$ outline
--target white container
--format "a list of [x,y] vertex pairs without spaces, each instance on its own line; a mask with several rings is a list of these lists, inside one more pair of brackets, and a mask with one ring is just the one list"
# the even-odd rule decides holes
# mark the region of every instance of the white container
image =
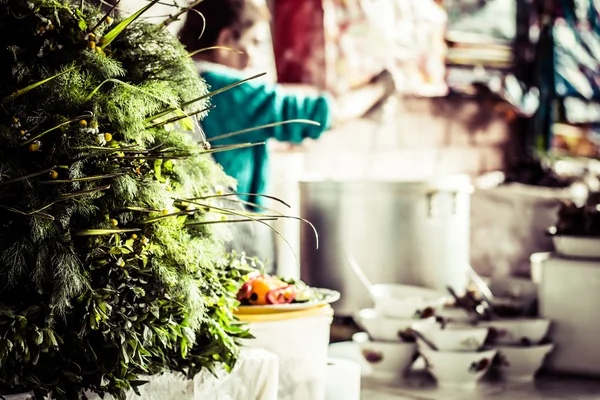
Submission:
[[461,295],[468,283],[470,215],[470,195],[472,188],[469,176],[458,175],[427,181],[361,180],[315,180],[300,182],[301,216],[312,222],[319,233],[319,250],[316,247],[314,231],[301,224],[301,252],[302,278],[312,287],[326,287],[339,291],[343,296],[334,306],[337,315],[352,316],[359,309],[372,307],[372,298],[349,264],[344,254],[349,253],[363,269],[370,281],[374,283],[395,283],[428,287],[447,294],[446,286],[451,286]]
[[559,255],[567,257],[593,259],[600,259],[600,237],[586,237],[562,235],[555,235],[552,237],[556,253]]
[[427,369],[434,377],[440,387],[460,388],[469,389],[475,388],[478,382],[489,369],[493,359],[497,353],[497,349],[488,350],[477,352],[445,352],[432,350],[418,339],[419,347],[419,351],[425,360]]
[[415,322],[411,327],[427,339],[440,351],[463,351],[470,352],[479,350],[483,345],[488,334],[488,328],[459,323],[448,322],[444,327],[434,320],[425,320],[423,321]]
[[400,340],[400,335],[408,330],[415,321],[415,319],[404,319],[392,318],[381,315],[376,309],[362,309],[357,313],[356,318],[358,324],[364,328],[373,340],[380,341],[396,342]]
[[542,268],[544,264],[547,260],[551,258],[553,253],[549,252],[541,252],[537,253],[533,253],[530,257],[531,273],[531,280],[534,284],[539,285],[542,279]]
[[241,320],[248,323],[248,328],[255,339],[244,340],[244,346],[266,349],[279,357],[279,381],[278,400],[325,400],[329,337],[333,314],[333,310],[328,304],[317,308],[279,313],[248,315],[237,315]]
[[326,400],[360,400],[361,382],[361,366],[356,362],[349,360],[333,358],[329,358],[327,368],[327,381]]
[[509,382],[520,383],[525,383],[532,382],[536,373],[542,365],[546,356],[555,348],[553,343],[541,345],[524,347],[520,346],[502,346],[498,347],[499,356],[501,361],[500,368],[501,373],[504,379]]
[[600,277],[600,261],[580,260],[552,257],[543,262],[541,281],[539,287],[539,312],[541,316],[552,320],[552,327],[549,335],[556,346],[555,350],[547,357],[545,365],[548,369],[558,373],[577,374],[588,376],[600,377],[600,348],[597,334],[600,330]]

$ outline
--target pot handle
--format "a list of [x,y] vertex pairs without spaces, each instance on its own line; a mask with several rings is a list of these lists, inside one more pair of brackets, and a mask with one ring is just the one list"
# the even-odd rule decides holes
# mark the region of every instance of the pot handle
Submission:
[[432,191],[428,193],[427,194],[427,213],[428,217],[434,217],[438,216],[439,212],[439,191]]
[[[428,217],[434,217],[439,216],[439,197],[442,191],[431,191],[427,193],[427,208]],[[459,206],[459,198],[460,192],[456,191],[452,191],[450,194],[452,198],[451,215],[457,215]]]
[[452,216],[457,215],[458,212],[458,208],[459,192],[452,192]]

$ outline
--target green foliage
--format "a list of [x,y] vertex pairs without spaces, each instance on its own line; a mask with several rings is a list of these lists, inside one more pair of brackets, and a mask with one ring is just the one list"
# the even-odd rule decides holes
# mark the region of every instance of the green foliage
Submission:
[[[204,115],[208,107],[206,87],[197,74],[189,56],[174,37],[155,26],[135,21],[130,25],[116,21],[112,27],[97,9],[84,2],[83,13],[78,1],[38,0],[0,0],[0,143],[0,394],[34,390],[39,397],[50,393],[58,399],[79,399],[85,389],[122,398],[126,390],[138,384],[138,375],[173,369],[193,374],[221,363],[231,369],[238,355],[238,340],[249,335],[234,318],[236,288],[249,265],[236,258],[225,258],[223,231],[212,224],[222,216],[217,211],[220,188],[234,184],[210,158],[208,150],[194,142],[186,130],[196,125],[190,114]],[[203,197],[216,208],[197,207],[185,200]]]

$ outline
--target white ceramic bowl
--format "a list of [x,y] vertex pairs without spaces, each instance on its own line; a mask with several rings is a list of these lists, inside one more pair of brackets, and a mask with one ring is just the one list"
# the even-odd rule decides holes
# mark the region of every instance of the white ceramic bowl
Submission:
[[478,319],[475,314],[469,312],[463,308],[450,306],[442,307],[436,311],[436,316],[442,317],[452,322],[465,323],[474,322]]
[[420,312],[429,307],[436,309],[440,307],[445,303],[447,296],[437,291],[423,287],[397,284],[377,284],[372,287],[371,291],[371,295],[375,304],[375,308],[378,312],[387,317],[408,319],[417,316]]
[[480,322],[478,326],[485,326],[490,328],[490,339],[491,343],[499,345],[521,345],[526,343],[530,345],[538,345],[546,336],[550,326],[550,320],[541,318],[516,318],[512,319],[500,319],[489,321]]
[[359,325],[364,328],[373,340],[378,341],[383,341],[394,342],[399,341],[401,332],[406,332],[415,321],[415,319],[401,319],[386,317],[377,312],[375,309],[361,309],[356,315],[356,319]]
[[498,350],[500,361],[500,371],[504,379],[509,382],[520,383],[533,382],[535,375],[542,365],[546,356],[555,348],[553,343],[548,344],[524,347],[520,346],[499,346]]
[[462,388],[468,389],[475,388],[478,382],[490,368],[493,359],[497,353],[497,349],[488,350],[477,352],[452,352],[436,351],[432,350],[419,340],[419,350],[426,363],[426,367],[436,380],[439,387]]
[[553,243],[557,254],[569,257],[580,258],[585,258],[596,259],[600,258],[600,237],[586,237],[563,235],[552,235]]
[[379,342],[370,340],[367,333],[360,332],[353,335],[352,339],[359,347],[364,359],[370,364],[372,373],[370,375],[376,378],[388,380],[394,380],[401,379],[414,360],[416,352],[416,344],[403,342]]
[[461,323],[448,322],[444,327],[433,318],[416,322],[411,325],[412,329],[418,332],[432,343],[440,351],[464,351],[471,352],[476,351],[483,347],[485,341],[488,335],[488,328]]

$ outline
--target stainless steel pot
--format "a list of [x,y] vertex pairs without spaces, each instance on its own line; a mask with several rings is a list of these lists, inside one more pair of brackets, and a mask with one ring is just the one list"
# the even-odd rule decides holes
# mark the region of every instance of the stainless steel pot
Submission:
[[429,182],[383,181],[305,181],[300,183],[301,216],[312,222],[319,232],[319,249],[315,250],[315,238],[311,229],[301,226],[301,276],[309,285],[334,289],[342,293],[342,299],[333,305],[337,315],[349,316],[359,309],[373,305],[368,292],[358,279],[345,259],[344,251],[350,253],[357,261],[373,283],[398,283],[420,285],[445,291],[448,284],[460,292],[464,291],[468,280],[469,246],[469,220],[471,184],[468,176],[459,175]]

